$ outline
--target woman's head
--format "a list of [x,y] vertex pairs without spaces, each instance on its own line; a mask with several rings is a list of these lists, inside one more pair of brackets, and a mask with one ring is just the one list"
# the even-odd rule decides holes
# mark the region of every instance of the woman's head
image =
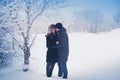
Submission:
[[56,31],[54,23],[53,25],[52,23],[49,27],[49,32],[51,33],[55,33]]

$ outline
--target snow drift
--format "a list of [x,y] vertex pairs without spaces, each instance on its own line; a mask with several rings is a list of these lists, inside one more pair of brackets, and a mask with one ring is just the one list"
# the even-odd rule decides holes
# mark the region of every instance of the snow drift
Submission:
[[[120,40],[120,29],[117,29],[113,31],[108,33],[101,33],[97,34],[85,33],[73,33],[69,34],[70,52],[68,64],[69,72],[69,80],[120,80]],[[32,52],[31,55],[30,62],[31,60],[30,67],[31,70],[27,72],[26,73],[22,72],[22,66],[15,66],[15,68],[3,70],[0,73],[0,80],[54,80],[62,80],[62,79],[57,77],[57,71],[58,71],[57,66],[56,64],[54,71],[53,76],[52,78],[48,78],[45,76],[46,56],[46,50],[45,38],[44,34],[40,35],[37,36],[37,39],[36,39],[31,51]]]

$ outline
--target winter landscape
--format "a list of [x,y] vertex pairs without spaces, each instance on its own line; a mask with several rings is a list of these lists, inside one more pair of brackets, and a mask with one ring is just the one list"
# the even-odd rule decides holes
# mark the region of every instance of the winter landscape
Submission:
[[[68,64],[69,72],[70,73],[69,78],[68,80],[120,80],[120,40],[120,29],[116,29],[108,33],[90,34],[92,33],[75,33],[69,34],[70,42],[70,52]],[[56,65],[53,76],[52,78],[47,78],[45,75],[45,71],[46,61],[45,63],[46,53],[45,38],[44,34],[37,35],[37,37],[33,46],[31,50],[30,67],[30,71],[26,72],[23,72],[22,69],[23,67],[19,65],[20,66],[14,66],[14,68],[8,68],[4,70],[1,70],[0,75],[0,80],[63,80],[62,78],[58,78],[57,75],[57,65]]]
[[[69,75],[67,80],[120,80],[120,11],[119,7],[120,1],[118,0],[62,0],[0,0],[0,80],[65,80],[58,76],[58,66],[56,62],[52,77],[48,78],[46,75],[46,55],[47,51],[45,34],[47,34],[49,25],[54,24],[61,22],[66,29],[69,37],[69,56],[67,64],[68,68]],[[29,70],[25,72],[22,70],[25,68],[29,68]],[[25,57],[30,55],[30,59]],[[27,64],[24,60],[28,60]]]

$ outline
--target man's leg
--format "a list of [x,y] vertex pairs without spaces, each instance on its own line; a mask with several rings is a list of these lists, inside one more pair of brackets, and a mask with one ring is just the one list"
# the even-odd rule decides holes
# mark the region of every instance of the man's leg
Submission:
[[55,63],[50,63],[48,62],[46,67],[46,71],[47,77],[51,77],[52,75],[52,73]]
[[63,78],[67,79],[68,75],[67,64],[65,61],[63,64],[62,62],[62,70],[64,75]]
[[60,77],[62,77],[62,69],[60,68],[62,68],[60,63],[58,63],[58,70],[59,68],[58,75]]
[[63,73],[63,78],[67,79],[68,73],[67,66],[66,62],[60,62],[59,64],[61,69],[62,75]]
[[65,62],[59,62],[58,65],[59,69],[58,76],[60,75],[61,77],[63,74],[63,78],[67,79],[68,73],[67,67],[67,63]]

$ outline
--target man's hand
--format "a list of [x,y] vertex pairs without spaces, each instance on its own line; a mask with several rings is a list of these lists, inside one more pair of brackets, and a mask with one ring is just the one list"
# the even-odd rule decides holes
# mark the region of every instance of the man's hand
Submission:
[[56,41],[57,46],[59,43],[59,41]]

